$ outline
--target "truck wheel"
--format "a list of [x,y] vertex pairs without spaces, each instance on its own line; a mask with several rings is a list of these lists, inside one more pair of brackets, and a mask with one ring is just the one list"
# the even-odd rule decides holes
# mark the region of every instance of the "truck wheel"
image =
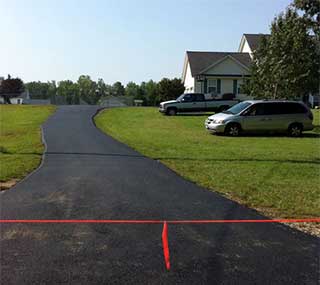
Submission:
[[293,124],[291,124],[288,129],[288,134],[292,137],[300,137],[302,135],[303,127],[301,124],[295,123]]
[[167,111],[167,115],[171,116],[175,116],[177,112],[178,111],[174,108],[169,108]]
[[225,129],[225,135],[232,136],[239,136],[241,132],[241,128],[239,124],[232,123],[228,125],[227,125]]

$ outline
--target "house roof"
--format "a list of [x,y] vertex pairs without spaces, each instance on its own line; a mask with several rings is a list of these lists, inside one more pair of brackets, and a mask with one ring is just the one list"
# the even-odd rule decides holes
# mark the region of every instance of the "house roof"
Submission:
[[264,36],[268,37],[271,35],[269,34],[243,34],[244,38],[245,37],[252,52],[256,50],[260,42],[262,37]]
[[197,75],[202,73],[203,71],[227,57],[233,58],[236,62],[237,61],[244,66],[248,68],[250,68],[249,67],[251,63],[251,58],[249,54],[250,53],[228,52],[207,52],[191,51],[187,51],[186,55],[188,61],[190,65],[191,73],[193,77]]

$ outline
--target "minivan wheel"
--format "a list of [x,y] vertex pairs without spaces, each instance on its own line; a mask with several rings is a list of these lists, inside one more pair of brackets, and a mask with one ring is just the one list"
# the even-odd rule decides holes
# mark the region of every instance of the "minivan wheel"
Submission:
[[294,124],[290,125],[290,126],[288,130],[289,135],[293,137],[300,137],[302,134],[303,128],[301,124]]
[[239,136],[241,131],[241,129],[239,125],[237,124],[231,124],[227,125],[225,130],[225,134],[229,136]]
[[175,116],[177,112],[178,111],[174,108],[171,108],[167,110],[167,115],[171,116]]

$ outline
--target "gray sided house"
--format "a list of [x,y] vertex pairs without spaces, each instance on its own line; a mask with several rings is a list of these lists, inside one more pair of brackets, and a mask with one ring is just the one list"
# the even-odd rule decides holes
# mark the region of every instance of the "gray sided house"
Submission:
[[202,93],[206,94],[206,97],[214,97],[219,98],[224,94],[228,94],[232,93],[237,99],[241,100],[250,99],[250,97],[242,93],[241,86],[244,82],[245,79],[250,77],[250,67],[252,60],[252,56],[253,52],[257,47],[263,35],[261,34],[244,34],[241,39],[238,52],[213,52],[191,51],[186,52],[182,76],[182,80],[184,84],[186,93]]

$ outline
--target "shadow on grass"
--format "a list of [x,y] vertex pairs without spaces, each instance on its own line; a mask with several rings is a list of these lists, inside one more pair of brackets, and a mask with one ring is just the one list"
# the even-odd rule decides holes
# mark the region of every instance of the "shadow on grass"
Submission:
[[[247,138],[253,137],[260,138],[258,137],[265,138],[286,138],[296,140],[296,139],[311,138],[319,139],[320,137],[320,133],[311,132],[309,133],[303,133],[302,136],[298,137],[291,137],[284,133],[245,133],[240,135],[239,137],[249,137]],[[212,135],[222,136],[226,136],[223,134],[216,133],[218,134],[214,134]],[[237,138],[235,137],[234,137],[235,139]],[[230,137],[229,135],[228,137]]]
[[196,116],[201,117],[208,117],[214,114],[215,113],[180,113],[175,116],[180,117],[198,117]]
[[307,164],[315,164],[320,165],[320,159],[308,160],[288,160],[268,159],[224,159],[204,158],[205,159],[200,158],[180,157],[156,157],[155,160],[173,160],[190,161],[194,161],[215,162],[273,162],[286,163]]
[[[151,159],[156,160],[171,160],[192,161],[215,162],[273,162],[286,163],[309,164],[320,164],[320,157],[313,160],[290,160],[268,159],[257,159],[245,158],[241,159],[223,158],[203,158],[181,157],[167,157],[151,157]],[[89,153],[67,152],[46,152],[45,155],[60,155],[65,156],[69,155],[86,156],[99,156],[114,157],[135,158],[148,158],[142,155],[136,154],[129,154],[107,153]],[[5,154],[19,155],[17,154],[24,155],[39,155],[39,153],[7,153]]]
[[36,152],[26,152],[28,153],[20,152],[16,152],[4,151],[0,150],[0,154],[7,155],[37,155],[41,156],[43,154],[39,152],[38,153]]

